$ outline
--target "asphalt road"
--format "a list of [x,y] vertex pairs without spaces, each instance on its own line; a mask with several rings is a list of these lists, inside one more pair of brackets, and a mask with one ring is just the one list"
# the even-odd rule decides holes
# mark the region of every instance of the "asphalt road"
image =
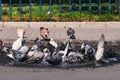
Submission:
[[76,68],[66,69],[60,69],[56,68],[58,69],[52,68],[25,68],[21,67],[23,68],[17,67],[8,67],[0,66],[0,80],[120,80],[120,65],[116,65],[107,67],[94,68],[96,69],[90,68],[82,68],[74,69]]

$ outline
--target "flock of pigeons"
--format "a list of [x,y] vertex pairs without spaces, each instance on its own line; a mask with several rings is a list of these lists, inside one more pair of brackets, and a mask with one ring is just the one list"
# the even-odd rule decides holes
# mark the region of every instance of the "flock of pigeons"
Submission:
[[[8,48],[4,46],[2,40],[0,40],[0,53],[3,54],[7,55],[7,56],[15,61],[25,62],[30,63],[37,63],[48,64],[57,65],[65,62],[70,63],[82,63],[90,61],[94,61],[96,63],[94,64],[99,64],[101,62],[108,63],[112,60],[115,61],[119,60],[118,53],[113,52],[111,48],[108,47],[107,42],[105,42],[105,38],[103,33],[98,41],[98,43],[97,50],[93,49],[95,48],[83,42],[80,48],[78,49],[75,48],[75,46],[72,41],[74,39],[76,39],[75,34],[75,33],[74,29],[70,28],[67,30],[67,34],[69,37],[68,41],[60,47],[53,39],[49,39],[49,40],[46,45],[41,44],[41,40],[38,38],[37,37],[34,41],[34,44],[32,46],[28,47],[26,40],[24,38],[25,33],[25,29],[23,28],[19,28],[17,29],[18,39],[12,43],[12,48]],[[48,28],[40,27],[40,34],[44,40],[48,39],[49,32]]]

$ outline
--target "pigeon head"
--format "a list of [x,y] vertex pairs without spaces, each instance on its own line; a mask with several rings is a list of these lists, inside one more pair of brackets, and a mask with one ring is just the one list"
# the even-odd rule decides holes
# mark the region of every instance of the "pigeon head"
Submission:
[[44,29],[44,27],[40,27],[40,30]]
[[23,38],[25,33],[25,29],[20,27],[17,29],[17,31],[18,37],[22,37]]

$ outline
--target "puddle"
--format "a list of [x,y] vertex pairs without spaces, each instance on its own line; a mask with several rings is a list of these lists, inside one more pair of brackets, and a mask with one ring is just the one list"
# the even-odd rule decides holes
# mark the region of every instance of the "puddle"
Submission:
[[[50,65],[36,64],[29,64],[25,62],[14,62],[9,58],[3,54],[1,54],[0,57],[0,65],[8,66],[19,67],[23,67],[38,68],[63,68],[67,69],[72,68],[87,68],[85,67],[94,68],[95,67],[94,62],[94,61],[82,63],[72,64],[64,64],[66,65],[62,64],[56,66]],[[113,43],[109,41],[108,43],[109,47],[113,49],[115,51],[116,51],[120,52],[120,42],[116,42],[114,45]],[[85,42],[90,45],[94,47],[96,50],[97,45],[97,41],[86,41],[88,40],[84,41]],[[76,48],[79,49],[81,45],[81,44],[83,41],[75,41],[73,42]],[[8,42],[4,44],[6,45],[4,46],[11,47],[13,40],[8,40],[10,41],[6,41]],[[111,65],[118,64],[120,63],[118,62],[113,62],[115,63],[105,64],[100,67]],[[29,41],[28,44],[30,46],[34,45],[33,44],[33,41]],[[60,41],[56,40],[59,46],[60,44],[61,46],[62,41],[58,40]],[[46,42],[43,42],[44,45]]]

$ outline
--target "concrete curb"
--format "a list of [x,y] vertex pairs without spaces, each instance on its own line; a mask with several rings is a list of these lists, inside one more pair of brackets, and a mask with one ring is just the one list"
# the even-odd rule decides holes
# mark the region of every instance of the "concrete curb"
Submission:
[[0,22],[0,27],[21,27],[30,28],[34,28],[42,26],[50,28],[65,28],[69,27],[78,28],[120,28],[120,22]]

